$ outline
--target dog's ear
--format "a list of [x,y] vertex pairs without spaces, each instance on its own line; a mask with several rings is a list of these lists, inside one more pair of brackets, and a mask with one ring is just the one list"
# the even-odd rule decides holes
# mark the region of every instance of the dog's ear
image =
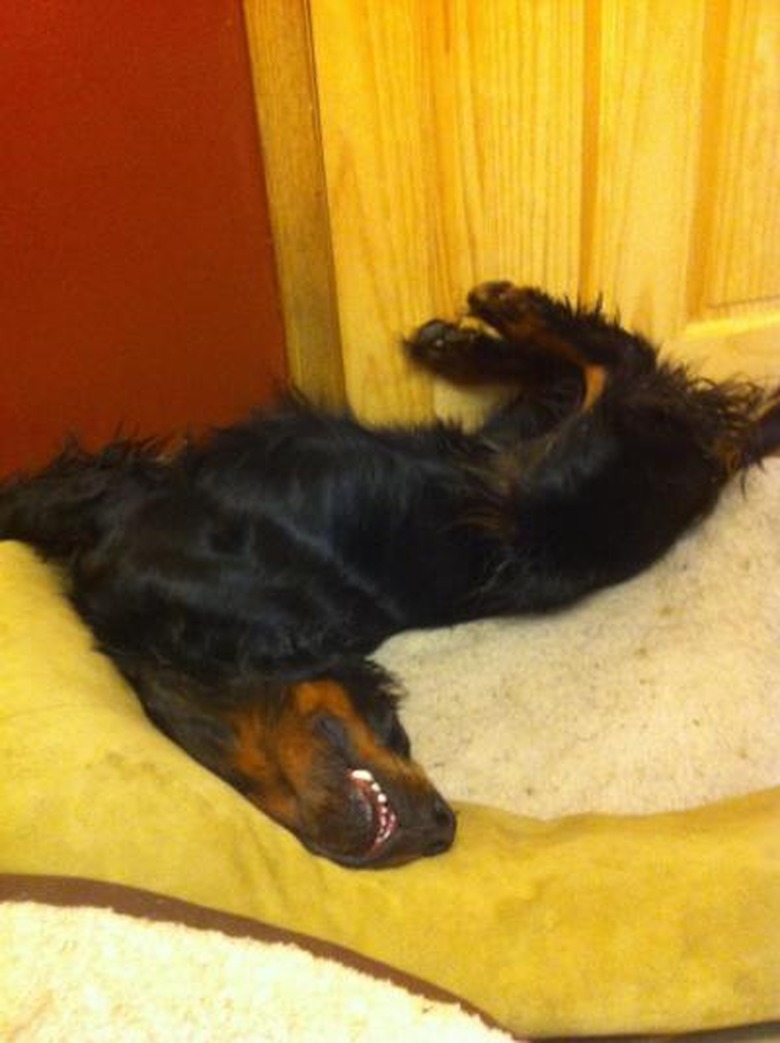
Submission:
[[224,775],[227,755],[235,741],[233,730],[216,705],[210,706],[199,686],[190,678],[175,671],[156,669],[147,671],[142,668],[131,671],[126,671],[139,696],[147,716],[160,730],[197,760],[220,775]]
[[192,757],[222,776],[225,770],[225,755],[234,742],[232,728],[218,717],[192,705],[172,705],[164,703],[144,706],[149,717],[161,731],[189,753]]

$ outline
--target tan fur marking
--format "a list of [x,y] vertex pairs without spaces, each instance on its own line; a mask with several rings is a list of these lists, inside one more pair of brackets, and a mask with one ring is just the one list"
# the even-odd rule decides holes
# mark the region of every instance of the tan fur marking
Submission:
[[602,395],[606,383],[607,377],[605,367],[596,365],[586,365],[583,370],[585,388],[581,407],[582,411],[586,411],[592,408]]
[[333,752],[329,747],[328,740],[317,733],[316,720],[321,713],[335,718],[343,724],[348,734],[349,744],[357,763],[406,789],[430,790],[430,783],[422,770],[414,763],[396,755],[378,743],[360,715],[356,713],[344,688],[334,681],[324,680],[291,685],[279,714],[269,714],[261,707],[255,706],[233,712],[227,716],[236,737],[230,764],[252,785],[246,793],[247,798],[267,813],[295,831],[317,814],[317,808],[333,797],[323,782],[322,769],[333,764]]
[[228,720],[233,728],[236,739],[231,762],[236,769],[252,777],[264,778],[270,767],[264,751],[269,728],[255,707],[250,707],[248,711],[237,711],[228,715]]
[[361,763],[372,765],[388,774],[403,777],[407,783],[419,778],[425,785],[429,785],[426,777],[416,765],[397,756],[378,743],[362,718],[354,709],[349,697],[341,685],[334,681],[303,682],[293,688],[291,705],[295,707],[291,714],[297,724],[308,716],[321,712],[327,713],[341,721],[346,727],[356,756]]
[[582,354],[572,343],[550,331],[532,316],[525,316],[521,319],[506,323],[505,328],[511,340],[520,341],[524,339],[532,339],[534,344],[541,347],[578,367],[582,371],[584,386],[581,408],[583,412],[591,409],[602,395],[607,379],[607,372],[605,366],[587,363]]

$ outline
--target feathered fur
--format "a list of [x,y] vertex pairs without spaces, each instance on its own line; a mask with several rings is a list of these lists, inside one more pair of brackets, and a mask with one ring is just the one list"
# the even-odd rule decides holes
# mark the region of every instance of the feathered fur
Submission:
[[[353,416],[325,414],[295,398],[165,456],[160,443],[120,441],[93,455],[72,444],[46,470],[9,481],[0,492],[0,537],[24,540],[68,567],[74,604],[164,731],[320,852],[350,864],[384,864],[440,850],[452,841],[453,816],[409,757],[409,743],[398,720],[392,681],[363,660],[383,639],[402,629],[445,625],[486,615],[552,610],[647,567],[688,527],[713,508],[726,481],[780,444],[780,406],[776,397],[748,384],[713,384],[659,360],[653,346],[600,313],[502,283],[478,287],[469,297],[471,314],[490,327],[434,321],[421,328],[407,346],[413,361],[464,384],[500,379],[512,394],[473,434],[443,422],[412,428],[363,426]],[[380,800],[361,772],[369,772],[385,799]]]

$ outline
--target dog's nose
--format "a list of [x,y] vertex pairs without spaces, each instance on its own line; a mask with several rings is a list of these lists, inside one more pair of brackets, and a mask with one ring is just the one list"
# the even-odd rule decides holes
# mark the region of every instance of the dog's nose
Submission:
[[454,813],[447,803],[438,794],[434,797],[431,813],[433,828],[431,838],[425,848],[424,854],[428,856],[438,855],[449,849],[453,842],[456,830],[456,818]]

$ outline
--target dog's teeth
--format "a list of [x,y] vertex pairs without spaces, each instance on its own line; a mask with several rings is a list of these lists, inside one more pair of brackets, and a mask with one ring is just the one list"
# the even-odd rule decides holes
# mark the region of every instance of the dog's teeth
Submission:
[[370,771],[363,769],[356,769],[351,772],[352,778],[370,783],[373,789],[377,785]]
[[395,832],[398,822],[397,816],[393,810],[388,797],[370,771],[366,769],[354,769],[350,771],[350,778],[367,784],[371,792],[375,809],[377,830],[374,845],[381,845]]
[[381,844],[391,836],[395,829],[397,824],[397,818],[393,812],[389,810],[381,817],[380,829],[377,836],[376,843]]

